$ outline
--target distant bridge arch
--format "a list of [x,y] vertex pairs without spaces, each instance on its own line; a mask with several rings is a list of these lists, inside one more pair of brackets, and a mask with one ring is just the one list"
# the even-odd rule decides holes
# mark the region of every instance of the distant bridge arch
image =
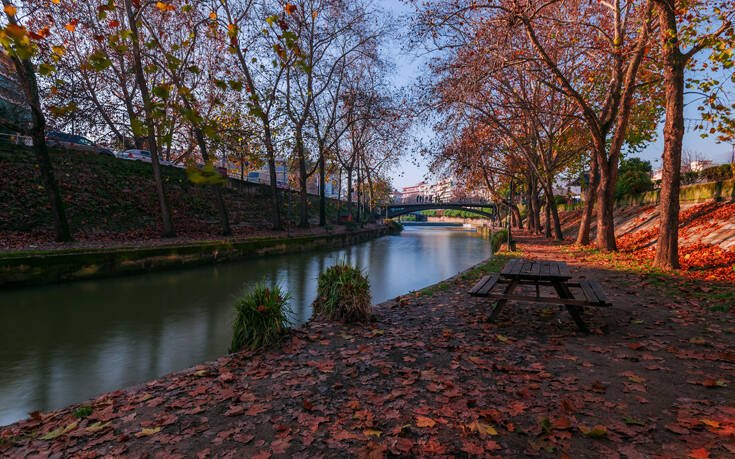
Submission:
[[[491,202],[473,203],[451,202],[444,203],[442,202],[435,202],[431,203],[396,203],[383,206],[385,218],[393,218],[401,215],[428,210],[437,210],[448,209],[465,211],[492,219],[497,216],[497,207],[495,203]],[[490,208],[492,212],[486,212],[483,208]]]

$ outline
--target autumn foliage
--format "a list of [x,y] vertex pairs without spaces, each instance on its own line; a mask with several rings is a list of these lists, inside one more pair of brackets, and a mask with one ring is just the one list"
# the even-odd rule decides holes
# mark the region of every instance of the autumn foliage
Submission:
[[[716,245],[703,243],[699,241],[702,231],[712,232],[721,229],[735,220],[735,202],[722,203],[718,201],[692,206],[679,214],[679,233],[683,240],[691,238],[692,242],[684,242],[679,248],[679,258],[681,266],[682,274],[688,277],[716,281],[735,282],[735,250],[726,248]],[[622,251],[632,254],[636,258],[642,261],[649,262],[653,260],[655,253],[653,244],[660,230],[657,224],[649,228],[626,234],[618,238],[618,242]]]

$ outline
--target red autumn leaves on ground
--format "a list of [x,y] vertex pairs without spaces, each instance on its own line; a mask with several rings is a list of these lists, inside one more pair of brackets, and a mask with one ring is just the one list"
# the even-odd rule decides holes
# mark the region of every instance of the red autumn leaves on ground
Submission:
[[365,457],[458,455],[519,457],[524,455],[586,457],[622,454],[627,457],[722,457],[735,453],[735,343],[729,338],[735,331],[732,314],[711,312],[686,298],[668,296],[650,284],[644,276],[610,270],[590,262],[578,262],[545,240],[520,236],[519,241],[525,257],[568,260],[574,277],[600,281],[614,307],[587,310],[585,319],[595,333],[581,335],[562,307],[513,303],[501,313],[499,324],[487,324],[488,300],[470,297],[466,292],[482,273],[447,282],[448,288],[403,296],[375,307],[375,320],[366,327],[313,321],[293,333],[281,347],[257,354],[243,352],[127,390],[104,395],[88,403],[92,411],[85,417],[74,417],[75,407],[48,414],[36,414],[23,422],[0,429],[0,455],[55,454],[71,456],[115,455],[261,457],[361,456]]
[[[700,235],[715,231],[726,225],[735,222],[735,203],[710,202],[692,207],[680,213],[680,238],[684,240],[679,246],[679,258],[682,274],[687,277],[726,282],[735,282],[735,250],[698,242]],[[631,254],[637,259],[643,261],[652,261],[655,254],[654,242],[658,233],[658,224],[650,228],[632,233],[626,234],[618,238],[618,245],[620,250]],[[640,218],[645,220],[645,216]]]

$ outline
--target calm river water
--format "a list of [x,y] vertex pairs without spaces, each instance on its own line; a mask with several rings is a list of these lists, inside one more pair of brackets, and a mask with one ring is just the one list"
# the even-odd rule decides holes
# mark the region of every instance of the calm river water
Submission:
[[316,279],[319,273],[343,257],[368,272],[374,304],[443,280],[487,258],[490,254],[489,244],[475,233],[457,229],[430,227],[407,227],[401,236],[388,236],[340,250],[278,256],[234,263],[112,279],[88,281],[0,292],[0,426],[26,417],[33,410],[47,411],[83,401],[103,393],[139,383],[225,355],[230,344],[234,301],[258,281],[279,282],[289,291],[296,324],[304,323],[311,315],[311,304],[316,294]]

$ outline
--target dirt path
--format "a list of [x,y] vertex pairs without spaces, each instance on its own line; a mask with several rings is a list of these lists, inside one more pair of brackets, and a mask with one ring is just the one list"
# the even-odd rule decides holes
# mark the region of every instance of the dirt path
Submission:
[[586,336],[577,332],[568,314],[556,307],[512,303],[503,311],[499,324],[487,324],[488,302],[465,294],[479,276],[502,265],[503,257],[464,276],[375,307],[375,321],[367,327],[311,322],[293,333],[281,348],[260,354],[240,353],[124,391],[107,394],[91,401],[83,411],[77,406],[31,418],[0,429],[0,454],[12,457],[36,453],[92,457],[96,455],[258,457],[493,455],[514,457],[526,455],[585,457],[602,456],[638,458],[656,454],[677,457],[722,457],[735,454],[735,347],[733,313],[707,309],[696,299],[666,295],[646,278],[575,260],[568,251],[537,238],[520,237],[524,257],[568,260],[574,276],[598,279],[615,306],[586,316],[595,333]]

